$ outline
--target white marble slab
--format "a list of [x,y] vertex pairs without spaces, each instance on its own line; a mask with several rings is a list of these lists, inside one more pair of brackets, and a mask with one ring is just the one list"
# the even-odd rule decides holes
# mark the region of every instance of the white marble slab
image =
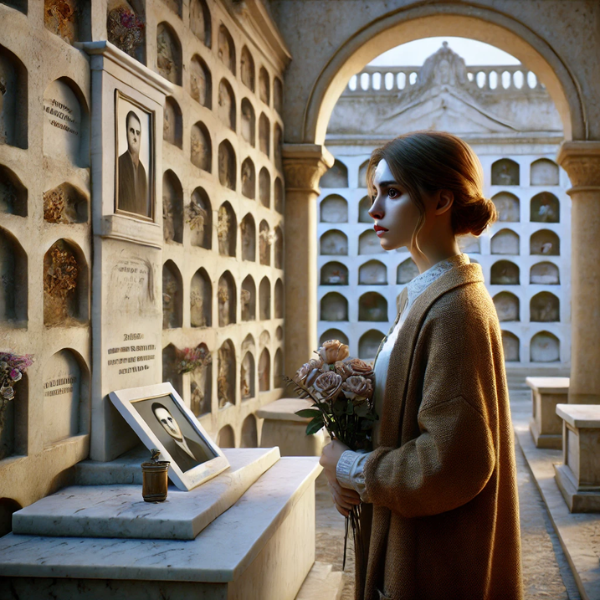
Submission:
[[[141,485],[101,485],[69,486],[13,514],[13,533],[18,534],[53,536],[102,537],[190,540],[194,538],[211,522],[235,503],[261,475],[275,464],[280,458],[279,447],[264,449],[236,449],[228,454],[230,468],[191,491],[181,491],[170,484],[167,500],[161,503],[148,503],[143,500]],[[141,470],[139,461],[135,469]]]
[[283,398],[270,403],[256,411],[256,415],[260,418],[272,420],[281,420],[308,423],[311,419],[298,416],[295,412],[303,409],[312,408],[313,402],[310,400],[298,398]]
[[550,394],[569,393],[570,377],[526,377],[525,382],[531,389],[539,391],[541,393]]
[[578,428],[600,428],[600,405],[580,404],[558,404],[556,407],[556,413],[569,424],[573,427]]

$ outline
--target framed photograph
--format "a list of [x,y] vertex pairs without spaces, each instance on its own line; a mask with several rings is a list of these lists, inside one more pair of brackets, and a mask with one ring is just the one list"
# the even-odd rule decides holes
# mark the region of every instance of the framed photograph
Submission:
[[170,461],[169,476],[172,482],[181,490],[189,490],[212,478],[229,467],[229,463],[222,451],[212,440],[170,383],[161,383],[148,386],[119,390],[108,394],[112,402],[148,449],[156,448],[161,451],[160,459]]
[[154,175],[155,161],[155,114],[117,89],[115,96],[115,212],[148,221],[154,221],[155,205]]

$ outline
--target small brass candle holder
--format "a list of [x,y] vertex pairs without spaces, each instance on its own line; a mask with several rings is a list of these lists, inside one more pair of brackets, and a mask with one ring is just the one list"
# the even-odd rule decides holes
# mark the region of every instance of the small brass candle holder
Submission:
[[144,501],[155,503],[166,501],[168,486],[168,470],[170,463],[169,461],[159,461],[160,450],[156,449],[151,449],[152,457],[151,461],[142,463],[143,481],[142,493]]

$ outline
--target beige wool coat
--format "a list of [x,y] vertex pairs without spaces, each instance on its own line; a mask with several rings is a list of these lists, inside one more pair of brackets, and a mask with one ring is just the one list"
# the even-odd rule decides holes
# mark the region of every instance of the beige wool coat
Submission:
[[356,557],[356,600],[523,600],[519,516],[514,446],[500,326],[494,304],[484,284],[482,267],[465,259],[431,283],[412,305],[391,353],[375,448],[364,465],[365,488],[368,502],[363,505],[361,520],[365,558]]

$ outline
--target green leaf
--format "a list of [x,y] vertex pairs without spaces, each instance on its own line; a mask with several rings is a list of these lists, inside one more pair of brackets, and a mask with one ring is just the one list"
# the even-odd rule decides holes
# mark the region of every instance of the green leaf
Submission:
[[347,400],[346,413],[348,415],[352,415],[354,411],[354,409],[353,404],[351,400]]
[[322,419],[315,418],[307,425],[306,430],[306,435],[310,435],[315,433],[319,431],[324,425],[324,423]]
[[322,418],[322,411],[318,409],[301,409],[303,410],[296,411],[295,414],[301,417],[305,418],[309,418],[318,417]]
[[356,415],[363,418],[367,417],[368,413],[369,413],[370,409],[369,405],[365,402],[365,403],[359,405],[354,408],[354,411]]
[[346,413],[346,400],[342,398],[337,398],[333,404],[333,414],[337,416],[337,417],[341,416]]

